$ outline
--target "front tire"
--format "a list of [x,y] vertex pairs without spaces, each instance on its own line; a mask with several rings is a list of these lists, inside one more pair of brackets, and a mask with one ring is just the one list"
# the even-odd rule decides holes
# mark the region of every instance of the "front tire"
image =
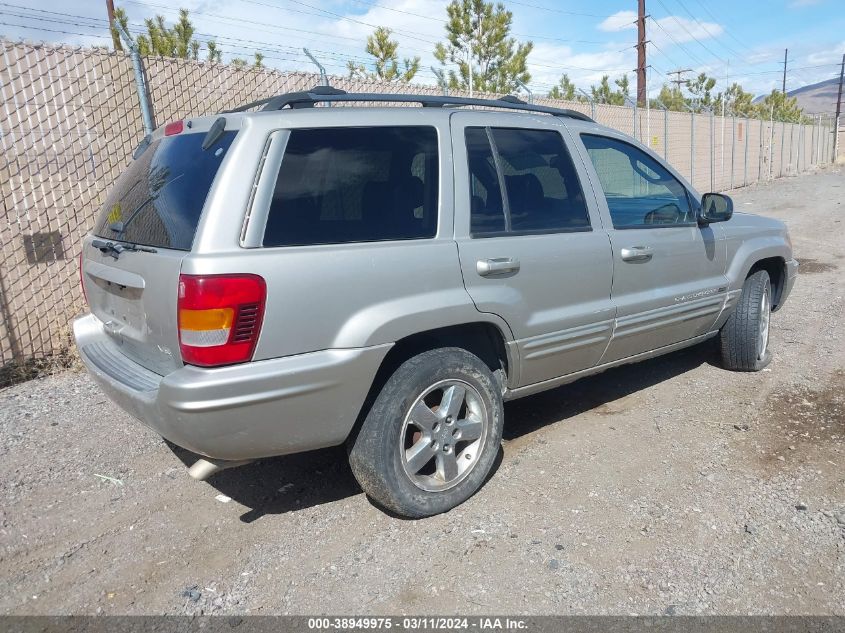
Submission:
[[745,281],[737,306],[720,331],[720,346],[722,362],[725,368],[736,371],[760,371],[768,365],[771,359],[771,354],[768,347],[771,309],[771,298],[772,292],[769,274],[764,270],[760,270],[749,276]]
[[445,512],[465,501],[482,486],[494,464],[500,447],[503,424],[503,407],[500,388],[491,371],[478,357],[461,348],[441,348],[420,354],[404,362],[388,380],[375,400],[350,448],[349,457],[353,473],[364,491],[378,504],[402,516],[418,518]]

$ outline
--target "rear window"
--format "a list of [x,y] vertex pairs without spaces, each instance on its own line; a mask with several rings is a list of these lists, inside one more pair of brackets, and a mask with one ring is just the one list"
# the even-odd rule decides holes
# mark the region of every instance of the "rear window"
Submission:
[[301,129],[291,131],[276,183],[263,241],[265,247],[431,238],[435,235],[437,224],[438,178],[437,132],[433,127],[420,126]]
[[[465,131],[470,179],[471,233],[474,237],[508,234],[523,234],[590,230],[587,207],[575,167],[559,132],[551,130],[467,127]],[[503,200],[502,185],[506,194]]]
[[161,138],[153,142],[122,174],[107,197],[94,229],[96,236],[150,246],[183,250],[190,250],[205,200],[220,165],[235,136],[235,130],[223,133],[218,141],[206,150],[201,148],[205,133],[185,134]]

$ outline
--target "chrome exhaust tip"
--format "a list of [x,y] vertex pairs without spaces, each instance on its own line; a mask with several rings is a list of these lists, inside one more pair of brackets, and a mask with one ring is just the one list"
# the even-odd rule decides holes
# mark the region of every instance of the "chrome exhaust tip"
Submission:
[[254,460],[242,460],[238,461],[220,460],[216,460],[208,458],[199,458],[188,470],[188,474],[193,478],[199,481],[203,481],[220,471],[248,464]]

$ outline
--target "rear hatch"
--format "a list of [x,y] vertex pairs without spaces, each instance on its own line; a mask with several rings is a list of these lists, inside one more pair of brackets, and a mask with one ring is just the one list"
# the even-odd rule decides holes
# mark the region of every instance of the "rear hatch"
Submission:
[[81,265],[83,284],[90,311],[104,323],[104,329],[125,355],[151,371],[164,375],[182,366],[177,327],[177,298],[180,272],[183,258],[191,248],[206,198],[216,175],[237,132],[224,130],[207,148],[202,148],[207,131],[195,132],[186,129],[167,136],[158,131],[144,149],[136,150],[136,158],[119,178],[108,195],[92,232],[84,241]]

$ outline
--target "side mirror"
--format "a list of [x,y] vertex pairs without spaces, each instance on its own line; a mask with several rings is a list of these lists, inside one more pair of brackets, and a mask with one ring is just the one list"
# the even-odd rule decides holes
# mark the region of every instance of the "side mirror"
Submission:
[[732,216],[733,212],[733,203],[731,198],[727,195],[716,193],[707,193],[702,196],[701,205],[698,216],[699,224],[705,225],[714,222],[721,222],[729,220]]

